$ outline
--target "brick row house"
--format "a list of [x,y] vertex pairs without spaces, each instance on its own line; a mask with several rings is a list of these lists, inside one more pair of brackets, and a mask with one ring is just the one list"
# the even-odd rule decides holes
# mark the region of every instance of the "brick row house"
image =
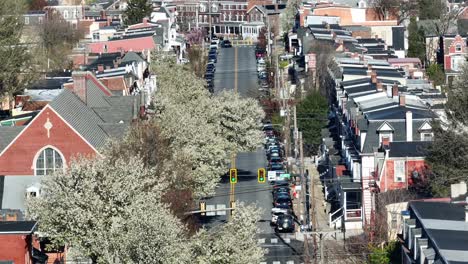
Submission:
[[334,184],[325,184],[325,192],[332,203],[330,214],[330,225],[335,226],[344,226],[348,230],[358,230],[367,225],[372,225],[376,193],[392,190],[418,186],[424,182],[426,169],[424,159],[433,136],[431,122],[437,115],[428,107],[429,103],[406,86],[408,80],[405,72],[393,67],[386,60],[364,59],[360,56],[353,58],[339,55],[335,58],[336,68],[329,73],[336,79],[332,83],[336,85],[336,102],[333,103],[334,115],[329,127],[323,131],[324,141],[321,160],[325,160],[322,172],[326,176],[325,181]]

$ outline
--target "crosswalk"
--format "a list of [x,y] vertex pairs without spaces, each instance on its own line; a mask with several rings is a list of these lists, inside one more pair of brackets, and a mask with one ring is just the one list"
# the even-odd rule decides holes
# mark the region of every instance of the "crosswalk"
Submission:
[[260,264],[270,264],[270,263],[273,264],[295,264],[300,262],[296,262],[293,260],[289,260],[287,261],[275,261],[269,262],[271,263],[267,262],[260,262]]

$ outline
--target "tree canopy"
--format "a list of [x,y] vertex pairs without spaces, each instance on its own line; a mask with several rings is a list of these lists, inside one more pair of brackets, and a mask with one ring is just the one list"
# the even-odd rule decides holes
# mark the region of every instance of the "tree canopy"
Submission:
[[151,1],[145,0],[128,0],[127,3],[127,8],[124,13],[124,21],[125,25],[130,25],[142,22],[143,18],[148,17],[150,17],[152,10],[152,6]]
[[448,93],[448,101],[446,105],[445,114],[441,120],[433,123],[434,140],[427,159],[431,170],[429,182],[432,194],[436,196],[445,196],[449,195],[450,185],[458,182],[462,180],[468,181],[468,166],[468,113],[466,110],[468,107],[468,66],[465,65],[461,74],[456,80]]
[[408,27],[408,45],[409,43],[408,52],[408,57],[412,57],[419,58],[423,63],[425,60],[426,55],[425,52],[425,39],[423,30],[419,28],[418,27],[415,16],[410,19],[410,23]]
[[157,120],[161,128],[161,134],[169,140],[171,148],[175,150],[177,155],[185,156],[193,165],[193,169],[190,173],[194,186],[194,193],[198,196],[208,195],[212,193],[221,176],[227,172],[230,156],[240,151],[252,150],[261,145],[262,140],[261,121],[264,116],[263,111],[255,99],[241,98],[231,92],[222,93],[218,96],[212,96],[204,86],[205,81],[197,77],[185,67],[177,64],[171,59],[165,59],[161,54],[151,67],[158,77],[158,90],[153,101],[157,114]]
[[297,120],[298,126],[303,135],[303,139],[304,143],[307,147],[308,151],[312,153],[316,153],[318,147],[321,143],[321,129],[325,127],[327,123],[328,103],[325,97],[318,92],[317,91],[313,91],[303,100],[296,106]]

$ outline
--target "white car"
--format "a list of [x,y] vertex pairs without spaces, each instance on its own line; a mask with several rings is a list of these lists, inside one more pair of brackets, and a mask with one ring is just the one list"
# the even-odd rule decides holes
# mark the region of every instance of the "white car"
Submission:
[[290,209],[278,208],[272,208],[271,212],[272,216],[271,223],[272,225],[276,225],[278,218],[281,215],[289,215],[291,214],[291,210]]
[[190,62],[189,59],[185,58],[181,58],[183,59],[180,59],[180,63],[182,64],[186,64]]

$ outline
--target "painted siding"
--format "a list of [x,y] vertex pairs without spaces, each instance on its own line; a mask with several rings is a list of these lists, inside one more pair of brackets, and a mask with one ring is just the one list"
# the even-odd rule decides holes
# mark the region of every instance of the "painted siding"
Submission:
[[[86,155],[96,155],[95,151],[77,134],[54,112],[47,106],[30,124],[19,136],[12,144],[0,157],[0,175],[34,175],[34,170],[33,166],[35,157],[38,151],[47,145],[51,145],[58,149],[64,157],[66,162],[69,163],[71,158],[77,156],[77,154]],[[44,125],[47,121],[48,118],[52,126],[49,132],[49,137]]]

